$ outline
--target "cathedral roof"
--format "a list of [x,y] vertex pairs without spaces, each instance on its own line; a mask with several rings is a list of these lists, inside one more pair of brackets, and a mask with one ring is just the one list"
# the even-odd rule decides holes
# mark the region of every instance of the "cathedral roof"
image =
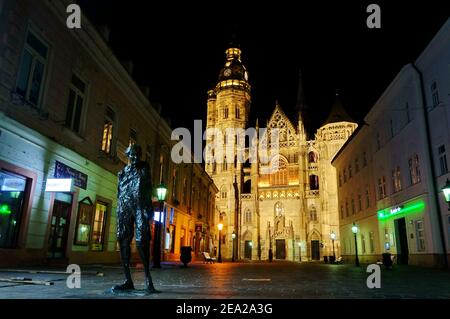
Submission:
[[337,92],[336,95],[335,101],[332,107],[329,115],[323,125],[332,124],[330,123],[346,122],[350,122],[355,123],[355,121],[349,116],[344,107],[342,103],[338,94]]

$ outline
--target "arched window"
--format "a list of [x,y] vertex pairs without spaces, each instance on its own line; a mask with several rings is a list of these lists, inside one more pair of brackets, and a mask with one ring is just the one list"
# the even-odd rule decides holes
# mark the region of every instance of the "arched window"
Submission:
[[308,155],[308,162],[311,163],[317,163],[318,159],[317,153],[313,151],[310,151]]
[[286,159],[282,157],[278,156],[278,157],[274,158],[271,163],[271,167],[270,184],[273,185],[287,185],[288,183],[288,167],[287,169],[288,164]]
[[227,189],[225,185],[221,187],[220,191],[220,195],[221,199],[226,199],[227,197]]
[[250,209],[247,209],[245,212],[245,223],[250,224],[252,221],[252,211],[251,213]]
[[310,190],[319,190],[319,177],[316,175],[310,175]]

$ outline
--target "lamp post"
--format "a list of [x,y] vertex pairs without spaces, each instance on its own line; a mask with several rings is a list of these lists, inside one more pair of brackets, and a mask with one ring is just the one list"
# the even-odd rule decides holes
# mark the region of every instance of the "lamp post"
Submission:
[[159,216],[158,220],[155,220],[155,225],[154,248],[154,257],[153,268],[161,268],[161,227],[162,219],[164,215],[163,210],[167,192],[167,188],[162,182],[157,188],[157,197],[159,204]]
[[445,200],[448,204],[449,206],[448,210],[450,211],[450,181],[448,178],[445,185],[442,189],[442,190],[444,194]]
[[299,262],[303,261],[302,260],[302,259],[301,252],[302,254],[301,246],[302,246],[300,241],[299,243],[298,241],[299,253]]
[[358,226],[354,223],[353,222],[352,231],[354,235],[355,243],[355,266],[359,267],[358,251],[357,242],[357,238]]
[[235,262],[235,243],[236,235],[234,231],[233,230],[232,237],[232,262]]
[[337,261],[336,260],[335,249],[334,243],[336,238],[336,235],[333,230],[330,235],[332,241],[333,255],[333,262]]
[[219,249],[218,262],[221,263],[222,263],[221,249],[222,233],[223,225],[224,224],[220,223],[217,225],[219,232]]

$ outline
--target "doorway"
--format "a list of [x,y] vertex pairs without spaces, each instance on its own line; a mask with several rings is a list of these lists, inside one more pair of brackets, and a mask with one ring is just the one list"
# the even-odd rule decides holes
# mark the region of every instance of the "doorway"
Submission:
[[311,243],[311,259],[314,260],[320,260],[320,244],[318,240],[312,240]]
[[396,235],[397,251],[397,263],[402,264],[408,264],[408,259],[409,253],[407,235],[406,222],[405,218],[401,218],[396,220],[395,221],[395,231]]
[[245,246],[244,257],[247,259],[252,259],[252,241],[250,240],[246,240],[245,242]]
[[286,259],[286,249],[285,240],[283,239],[277,239],[276,242],[276,259]]
[[67,245],[71,211],[72,204],[71,203],[71,195],[67,195],[70,196],[70,202],[55,199],[52,212],[50,232],[48,242],[48,250],[47,257],[52,259],[61,258],[65,258],[65,254]]

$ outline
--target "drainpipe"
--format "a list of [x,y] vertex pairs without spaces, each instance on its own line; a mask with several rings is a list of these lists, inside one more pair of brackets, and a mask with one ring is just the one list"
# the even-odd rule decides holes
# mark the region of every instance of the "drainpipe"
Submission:
[[437,176],[434,163],[430,129],[425,91],[425,86],[423,78],[423,74],[416,65],[415,63],[412,63],[412,66],[418,75],[420,83],[420,90],[423,109],[423,113],[425,121],[426,134],[426,138],[428,153],[428,161],[429,159],[432,180],[431,187],[432,200],[434,200],[436,208],[437,217],[439,225],[439,233],[441,241],[442,249],[443,249],[444,267],[448,269],[447,251],[445,237],[445,232],[443,223],[440,203],[439,201],[437,189],[440,187],[436,185],[437,181]]

